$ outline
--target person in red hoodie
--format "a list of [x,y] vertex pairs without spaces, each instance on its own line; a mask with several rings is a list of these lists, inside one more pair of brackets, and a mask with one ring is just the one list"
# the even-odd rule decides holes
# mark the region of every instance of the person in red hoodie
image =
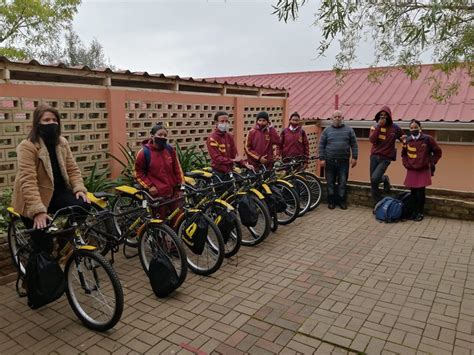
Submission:
[[385,192],[390,192],[390,184],[388,176],[384,174],[391,162],[396,160],[396,151],[395,144],[397,139],[402,141],[403,132],[399,126],[393,123],[392,114],[390,109],[388,106],[384,106],[375,116],[374,120],[378,123],[370,129],[369,139],[372,144],[370,160],[370,176],[372,197],[376,203],[382,199],[381,193],[379,189],[380,182],[384,182],[384,188]]
[[302,156],[309,157],[309,144],[308,139],[306,133],[300,125],[300,116],[297,112],[293,112],[290,117],[290,123],[289,127],[285,128],[282,132],[280,136],[281,140],[281,154],[283,159]]
[[[180,164],[175,150],[167,142],[168,131],[162,123],[156,123],[151,130],[151,138],[142,142],[143,147],[137,154],[135,162],[135,167],[134,176],[137,182],[150,193],[153,197],[175,198],[179,196],[180,187],[184,179]],[[158,213],[161,218],[165,218],[167,213],[175,209],[178,204],[174,203],[159,208]]]
[[276,145],[279,150],[281,143],[280,137],[273,126],[271,126],[269,120],[269,116],[267,112],[262,111],[257,114],[257,122],[254,128],[250,130],[246,138],[245,149],[247,155],[248,161],[254,168],[258,169],[263,164],[268,168],[272,168],[274,160],[273,147]]
[[413,119],[410,123],[410,136],[405,138],[402,151],[402,161],[404,166],[407,170],[406,178],[404,183],[406,187],[411,188],[411,194],[415,202],[416,209],[413,218],[416,221],[420,221],[424,218],[425,192],[426,186],[431,185],[431,176],[433,176],[435,166],[441,157],[443,152],[433,137],[423,134],[421,130],[421,123]]

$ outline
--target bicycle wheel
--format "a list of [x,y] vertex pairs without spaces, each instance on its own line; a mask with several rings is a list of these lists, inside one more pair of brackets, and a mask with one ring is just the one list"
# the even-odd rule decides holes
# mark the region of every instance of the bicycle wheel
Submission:
[[[97,252],[104,256],[109,252],[110,248],[110,244],[107,238],[102,232],[111,234],[115,234],[115,230],[114,225],[112,218],[107,219],[99,221],[97,219],[94,215],[88,215],[85,223],[80,226],[80,228],[86,244],[89,245],[95,246]],[[90,212],[94,213],[100,211],[99,207],[92,205],[91,206]]]
[[278,223],[282,225],[286,225],[292,223],[298,216],[300,207],[299,202],[299,198],[297,194],[294,189],[285,184],[278,181],[272,184],[273,187],[278,189],[282,195],[287,206],[284,212],[277,212],[278,219]]
[[13,263],[21,276],[25,275],[26,267],[27,263],[31,250],[31,235],[22,233],[20,231],[26,228],[20,218],[14,218],[10,220],[8,227],[8,233],[7,235],[9,248]]
[[[208,221],[208,229],[204,247],[202,254],[196,254],[188,247],[186,243],[183,243],[186,251],[187,261],[188,267],[196,274],[207,276],[215,272],[219,269],[223,262],[225,251],[224,242],[219,229],[210,217],[200,211],[196,213],[202,213],[202,216]],[[186,225],[186,219],[183,219],[178,228],[178,236],[181,237],[183,233],[184,226]]]
[[311,192],[310,188],[304,179],[301,178],[296,176],[297,177],[293,177],[290,181],[294,186],[296,192],[297,192],[300,204],[300,209],[297,217],[301,217],[309,210],[311,202]]
[[[224,255],[227,258],[234,256],[240,249],[242,242],[242,232],[240,224],[236,217],[236,223],[234,223],[233,227],[230,231],[226,242],[223,237],[225,250]],[[206,210],[206,213],[215,221],[222,212],[227,210],[226,208],[220,204],[211,204]],[[237,211],[232,211],[235,215],[237,217]]]
[[321,203],[322,197],[322,187],[321,183],[319,179],[315,174],[308,172],[305,171],[301,173],[306,179],[306,181],[311,191],[311,202],[309,210],[311,211],[312,210],[316,208]]
[[68,260],[65,267],[65,274],[67,286],[66,292],[68,300],[75,314],[82,322],[88,328],[99,331],[105,331],[115,326],[120,319],[123,311],[124,301],[122,288],[118,277],[111,265],[106,260],[102,255],[95,251],[77,250]]
[[[119,214],[126,213],[126,214],[119,217],[114,217],[113,219],[114,229],[118,235],[123,235],[130,227],[142,214],[144,210],[137,210],[141,205],[141,200],[125,194],[122,194],[117,197],[112,206],[112,210],[115,214]],[[130,233],[128,238],[125,239],[125,245],[132,247],[138,247],[139,242],[138,235],[138,230],[141,224],[138,224],[134,230],[134,231]],[[136,210],[135,212],[128,213],[125,212]]]
[[178,276],[178,288],[185,281],[187,274],[187,269],[186,252],[181,242],[175,232],[168,225],[154,223],[150,223],[144,228],[143,228],[139,237],[139,256],[141,264],[146,274],[148,274],[149,266],[152,259],[157,250],[161,250],[168,256],[174,267]]
[[267,205],[257,197],[251,193],[251,197],[255,204],[256,205],[257,215],[258,216],[257,223],[254,227],[245,227],[243,232],[242,239],[242,245],[247,246],[254,246],[260,243],[267,238],[271,230],[271,219],[269,211]]

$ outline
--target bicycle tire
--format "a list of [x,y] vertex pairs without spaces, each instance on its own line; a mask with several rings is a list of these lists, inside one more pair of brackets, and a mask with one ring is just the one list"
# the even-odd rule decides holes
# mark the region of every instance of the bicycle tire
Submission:
[[[215,255],[215,261],[210,265],[205,266],[197,265],[200,259],[201,255],[196,254],[183,243],[186,252],[188,268],[196,274],[205,276],[209,276],[219,270],[224,260],[225,248],[223,239],[219,229],[215,224],[211,218],[202,212],[196,212],[201,214],[207,220],[209,228],[213,231],[215,237],[212,241],[209,235],[209,229],[206,239],[203,254],[206,252],[210,252]],[[181,237],[186,219],[185,217],[181,222],[178,228],[178,237]]]
[[297,176],[295,176],[289,180],[294,186],[295,191],[298,195],[300,205],[300,209],[298,214],[298,218],[304,216],[309,210],[311,203],[311,192],[310,188],[305,180]]
[[266,204],[257,197],[252,194],[250,195],[257,207],[260,212],[256,211],[259,217],[257,223],[258,226],[259,221],[263,221],[263,227],[261,231],[257,232],[256,226],[254,227],[244,227],[250,232],[250,238],[246,238],[244,232],[242,238],[242,245],[247,246],[254,246],[259,244],[267,238],[271,231],[271,222],[270,213]]
[[[113,213],[116,214],[127,212],[127,210],[133,210],[138,208],[141,204],[141,200],[125,194],[120,194],[113,203],[112,208]],[[127,230],[134,221],[138,218],[142,211],[138,211],[135,213],[128,214],[119,218],[114,216],[113,221],[115,232],[119,235],[123,235],[123,230]],[[139,244],[138,233],[133,237],[125,238],[124,242],[128,247],[138,248]]]
[[295,190],[287,185],[281,182],[277,181],[272,184],[275,188],[278,188],[284,197],[287,204],[286,210],[277,214],[278,218],[278,224],[283,225],[287,225],[293,222],[298,217],[300,208],[299,203],[299,199],[297,194]]
[[[26,266],[31,250],[31,243],[30,245],[31,237],[28,235],[24,235],[19,233],[20,228],[17,227],[17,223],[23,223],[19,218],[14,218],[9,221],[8,228],[7,237],[9,249],[13,264],[22,277],[24,276],[26,271]],[[18,260],[18,256],[20,253],[20,260]]]
[[[66,290],[68,301],[75,314],[87,328],[102,332],[112,328],[117,324],[120,319],[123,312],[124,303],[123,290],[119,278],[110,263],[101,255],[97,251],[77,250],[67,261],[65,268],[65,274],[67,287]],[[95,306],[91,306],[93,311],[102,311],[108,308],[111,308],[111,313],[105,320],[101,321],[95,319],[89,310],[85,310],[85,305],[77,298],[84,295],[89,299],[95,300],[99,303],[104,303],[99,310]],[[85,271],[91,271],[95,286],[87,291],[83,289],[78,271],[80,269],[84,278],[84,282],[91,281],[85,275]],[[93,294],[101,289],[104,291],[110,291],[114,298],[114,303],[110,306],[106,296],[101,292]],[[112,290],[108,289],[104,284],[105,278],[109,279]],[[104,279],[98,282],[99,275],[98,270],[100,266]],[[79,288],[76,292],[74,285],[74,280],[78,281]],[[76,264],[81,263],[79,269]],[[73,274],[76,269],[77,275]]]
[[[239,251],[242,244],[242,231],[240,223],[237,220],[226,243],[224,240],[225,251],[223,255],[227,258],[234,256]],[[218,215],[221,210],[226,208],[217,203],[213,203],[208,206],[205,212],[214,220]],[[235,213],[237,218],[237,211],[233,211],[230,213]]]
[[[90,227],[85,230],[82,234],[85,239],[86,244],[94,246],[98,249],[95,250],[104,256],[107,255],[111,248],[111,245],[106,236],[102,235]],[[96,225],[92,228],[102,230],[105,228],[105,232],[111,234],[115,234],[116,232],[112,218],[104,221]],[[97,206],[91,205],[90,212],[94,213],[94,209],[96,211],[104,210]],[[88,215],[86,219],[93,218],[95,216]]]
[[311,211],[313,210],[320,205],[322,198],[322,185],[320,180],[315,174],[308,172],[305,171],[300,173],[307,179],[307,182],[311,190],[311,204],[309,210]]
[[[138,250],[139,258],[142,266],[147,276],[151,259],[156,249],[159,248],[169,257],[178,275],[178,284],[176,288],[182,285],[186,278],[188,270],[186,253],[181,241],[173,230],[168,226],[164,224],[150,223],[140,231],[139,241],[140,239]],[[151,240],[152,236],[150,234],[151,229],[163,232],[170,239],[166,241],[157,241],[156,234],[153,233],[153,240]],[[173,242],[173,246],[169,245]]]

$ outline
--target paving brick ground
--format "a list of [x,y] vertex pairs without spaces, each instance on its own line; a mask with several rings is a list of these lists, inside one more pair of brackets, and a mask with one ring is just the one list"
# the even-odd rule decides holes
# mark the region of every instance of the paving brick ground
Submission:
[[118,258],[115,265],[124,286],[126,306],[122,320],[115,329],[105,334],[95,333],[83,327],[74,316],[65,299],[38,311],[29,310],[24,299],[17,298],[13,284],[0,287],[0,354],[27,353],[61,354],[70,353],[102,354],[112,352],[118,354],[157,353],[288,354],[345,354],[353,352],[365,352],[369,354],[474,354],[474,222],[427,217],[422,223],[382,224],[375,222],[369,210],[361,208],[331,211],[322,205],[315,211],[273,234],[263,244],[253,248],[242,248],[237,257],[225,262],[221,270],[211,277],[201,277],[190,274],[183,287],[169,299],[159,300],[155,298],[137,259]]

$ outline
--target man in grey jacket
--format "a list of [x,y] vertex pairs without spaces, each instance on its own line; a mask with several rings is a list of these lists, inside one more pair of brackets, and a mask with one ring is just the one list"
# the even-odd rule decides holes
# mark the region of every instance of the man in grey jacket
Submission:
[[352,168],[356,167],[358,155],[358,147],[356,137],[353,129],[343,123],[342,111],[335,111],[332,116],[332,125],[324,130],[321,136],[319,146],[319,154],[320,166],[325,168],[325,173],[327,182],[328,202],[328,208],[334,209],[337,203],[341,209],[347,209],[346,200],[346,187],[349,171],[349,160]]

